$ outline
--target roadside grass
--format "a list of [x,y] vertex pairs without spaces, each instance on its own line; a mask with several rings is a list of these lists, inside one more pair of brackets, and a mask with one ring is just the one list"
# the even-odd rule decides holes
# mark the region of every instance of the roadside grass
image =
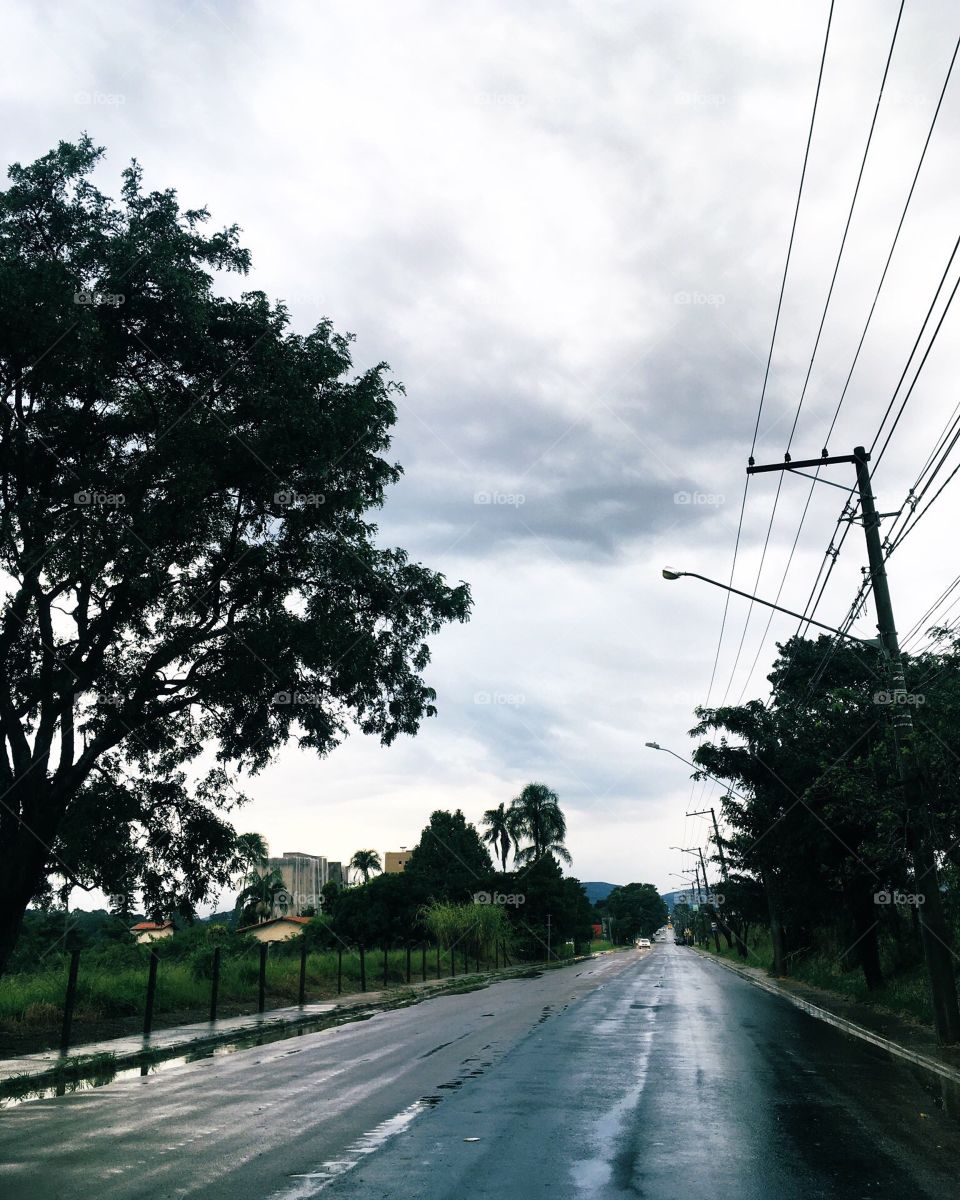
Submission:
[[[788,977],[925,1026],[932,1026],[932,1011],[922,962],[905,967],[897,964],[889,947],[881,946],[881,961],[884,977],[883,985],[875,990],[868,989],[861,969],[843,969],[842,948],[829,941],[792,957],[788,964]],[[729,949],[722,940],[720,957],[745,965],[771,970],[773,959],[772,945],[768,929],[751,932],[748,941],[748,959],[740,959],[735,946]],[[711,954],[717,955],[712,943],[705,947]]]
[[[147,952],[129,956],[135,961],[116,962],[116,956],[88,950],[81,956],[75,1012],[76,1021],[138,1015],[144,1010],[148,961]],[[11,1033],[33,1031],[58,1025],[62,1018],[67,974],[67,958],[60,955],[34,971],[0,977],[0,1027]],[[211,967],[207,954],[186,959],[160,958],[154,1011],[157,1016],[170,1012],[206,1011],[210,1003]],[[256,950],[223,954],[218,992],[220,1005],[256,1005],[259,969]],[[274,943],[267,962],[266,993],[271,1006],[297,1003],[300,967],[299,946],[289,949]],[[306,993],[308,1000],[327,999],[337,995],[337,954],[333,951],[314,951],[307,956]],[[350,949],[342,954],[342,993],[358,992],[361,984],[359,952]],[[406,984],[406,952],[392,949],[387,956],[386,987]],[[366,952],[366,987],[371,992],[384,987],[383,951]],[[422,980],[420,952],[413,953],[411,961],[411,980]],[[427,953],[427,979],[437,979],[435,950]],[[449,954],[442,957],[440,978],[450,976]],[[457,975],[463,973],[462,958],[457,963]]]

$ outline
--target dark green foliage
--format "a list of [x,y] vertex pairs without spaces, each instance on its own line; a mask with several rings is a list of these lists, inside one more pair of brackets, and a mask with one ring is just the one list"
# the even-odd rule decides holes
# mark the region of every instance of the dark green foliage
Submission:
[[616,887],[605,900],[598,903],[596,907],[599,912],[612,918],[612,929],[614,940],[623,945],[637,937],[649,937],[667,921],[667,907],[655,886],[647,883],[631,883],[621,887]]
[[[731,833],[724,846],[731,873],[723,917],[769,925],[775,969],[785,971],[798,956],[831,952],[842,970],[861,969],[868,988],[879,989],[886,972],[912,968],[921,957],[916,915],[908,906],[874,902],[877,894],[913,895],[905,832],[906,812],[898,778],[885,667],[873,647],[846,645],[830,649],[830,638],[794,639],[785,644],[769,678],[776,688],[771,704],[752,703],[702,711],[694,736],[721,735],[700,743],[693,760],[707,773],[729,781],[741,796],[725,795],[721,806]],[[905,660],[907,687],[915,724],[917,755],[933,796],[932,829],[934,842],[945,859],[946,908],[956,931],[960,917],[955,897],[960,791],[956,766],[960,752],[960,643],[945,637],[936,650]]]
[[[181,209],[174,191],[145,192],[137,164],[124,171],[119,203],[98,192],[90,177],[102,153],[87,138],[10,171],[11,185],[0,199],[0,567],[7,577],[0,627],[0,791],[0,970],[13,945],[22,913],[52,872],[124,896],[143,888],[149,909],[191,912],[227,874],[236,849],[226,815],[239,800],[226,769],[261,769],[289,738],[322,754],[340,741],[350,723],[388,743],[434,713],[434,694],[421,675],[430,660],[426,638],[469,612],[469,591],[378,543],[371,515],[401,471],[387,456],[399,389],[383,364],[354,373],[348,340],[325,321],[306,336],[289,332],[287,311],[256,290],[228,299],[213,286],[220,271],[247,273],[251,263],[234,227],[208,232],[204,209]],[[214,745],[221,765],[194,787],[179,769]]]
[[467,822],[460,809],[453,812],[438,810],[432,813],[430,821],[410,855],[403,874],[415,880],[422,891],[432,899],[465,902],[477,891],[486,889],[493,874],[493,864],[486,846],[474,825]]

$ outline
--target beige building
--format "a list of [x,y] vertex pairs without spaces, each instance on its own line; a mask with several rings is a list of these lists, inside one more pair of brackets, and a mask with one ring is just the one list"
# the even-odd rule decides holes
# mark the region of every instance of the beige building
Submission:
[[386,851],[384,859],[384,873],[399,873],[403,871],[409,859],[411,851],[403,850],[399,851]]
[[137,943],[144,944],[172,936],[175,931],[173,922],[169,920],[162,922],[142,921],[130,928],[130,932],[134,937]]
[[310,918],[301,916],[280,916],[258,924],[243,927],[237,932],[249,934],[259,942],[271,942],[282,941],[302,934],[304,928],[309,922]]
[[[343,883],[342,864],[338,861],[329,860],[325,857],[301,852],[285,852],[279,857],[267,858],[267,869],[279,871],[283,879],[286,893],[286,914],[302,916],[306,910],[320,912],[322,887],[329,882]],[[284,915],[282,905],[276,905],[275,916]]]

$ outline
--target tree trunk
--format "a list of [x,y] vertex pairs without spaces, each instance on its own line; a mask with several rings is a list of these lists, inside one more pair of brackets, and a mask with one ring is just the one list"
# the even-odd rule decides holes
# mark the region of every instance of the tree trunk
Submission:
[[784,933],[779,911],[779,907],[773,892],[773,888],[765,874],[762,881],[768,904],[769,918],[773,956],[772,970],[774,975],[781,976],[786,975]]
[[854,940],[849,953],[855,964],[862,968],[868,989],[877,990],[883,983],[883,975],[880,961],[876,909],[871,903],[867,892],[861,886],[855,888],[847,897],[848,906],[853,919]]
[[35,895],[42,878],[47,859],[47,849],[21,825],[9,843],[0,849],[0,976],[4,971],[17,941],[25,910]]

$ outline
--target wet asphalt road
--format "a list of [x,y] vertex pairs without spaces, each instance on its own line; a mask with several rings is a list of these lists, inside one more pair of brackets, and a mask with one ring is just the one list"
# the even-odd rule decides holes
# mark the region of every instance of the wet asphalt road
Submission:
[[118,1200],[194,1196],[218,1200],[308,1200],[315,1195],[356,1200],[523,1200],[527,1197],[745,1200],[883,1197],[887,1200],[941,1200],[960,1192],[960,1125],[937,1104],[938,1090],[914,1069],[847,1037],[688,950],[660,944],[645,954],[620,954],[545,975],[433,1000],[342,1027],[66,1097],[37,1101],[0,1113],[0,1194],[7,1200]]

